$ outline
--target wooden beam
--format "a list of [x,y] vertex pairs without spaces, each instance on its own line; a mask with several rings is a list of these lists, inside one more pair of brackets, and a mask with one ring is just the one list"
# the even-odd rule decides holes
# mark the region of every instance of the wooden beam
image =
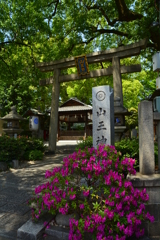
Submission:
[[[113,57],[126,58],[131,56],[135,56],[140,54],[140,48],[133,48],[135,49],[128,50],[117,52],[112,52],[107,54],[103,53],[98,55],[99,54],[92,54],[92,56],[87,56],[88,65],[89,64],[98,63],[102,62],[111,61]],[[56,69],[64,69],[68,68],[75,67],[75,60],[72,59],[71,61],[67,62],[60,63],[53,65],[44,66],[38,67],[41,72],[47,72],[54,71]]]
[[121,75],[122,74],[128,73],[141,72],[141,64],[134,64],[136,65],[124,66],[120,66],[121,71]]
[[[107,76],[112,75],[113,71],[113,69],[111,66],[106,69],[102,69],[90,71],[90,74],[83,76],[79,76],[78,74],[62,75],[59,76],[59,83],[71,81],[77,80],[81,80],[86,79],[99,77],[103,76]],[[141,70],[141,65],[139,64],[135,65],[127,66],[122,66],[120,67],[121,71],[121,74],[137,72],[140,72]],[[51,78],[45,79],[39,81],[39,85],[42,86],[50,84],[53,84],[54,79],[52,76]]]
[[107,76],[112,75],[112,67],[110,67],[106,69],[102,69],[90,71],[90,74],[85,75],[83,76],[79,76],[78,74],[62,75],[59,77],[59,81],[60,83],[65,82],[79,80],[87,79],[97,77],[103,76]]
[[[140,54],[141,49],[145,48],[147,43],[147,39],[144,39],[140,41],[126,46],[122,46],[118,48],[115,48],[103,51],[96,52],[86,55],[87,59],[87,60],[89,64],[94,63],[109,61],[111,61],[113,57],[125,58],[127,57],[134,56]],[[74,57],[70,57],[72,58],[68,58],[54,61],[46,63],[36,63],[36,67],[40,69],[40,71],[45,72],[53,71],[55,69],[60,68],[58,69],[63,69],[73,67],[75,66],[75,61]]]
[[[113,71],[113,68],[111,67],[106,68],[108,69],[102,69],[90,71],[90,74],[88,74],[84,76],[79,76],[78,74],[62,75],[64,76],[60,75],[59,77],[59,81],[60,83],[65,82],[77,80],[81,80],[86,79],[99,77],[103,76],[107,76],[112,75]],[[122,74],[127,73],[140,72],[141,70],[141,65],[139,64],[135,65],[127,66],[122,66],[120,67],[121,73]]]

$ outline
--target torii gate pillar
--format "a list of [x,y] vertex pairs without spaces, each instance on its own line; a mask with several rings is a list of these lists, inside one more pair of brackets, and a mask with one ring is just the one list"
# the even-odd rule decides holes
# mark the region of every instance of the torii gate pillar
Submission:
[[117,99],[118,97],[120,98],[120,102],[123,107],[123,100],[122,85],[121,72],[120,65],[120,61],[119,57],[113,57],[112,59],[113,75],[113,83],[114,95],[114,99]]
[[50,118],[49,135],[49,150],[51,153],[55,153],[56,149],[57,132],[58,126],[58,112],[59,94],[60,85],[59,81],[60,69],[55,69],[54,72],[54,79],[52,87],[52,92],[51,109]]

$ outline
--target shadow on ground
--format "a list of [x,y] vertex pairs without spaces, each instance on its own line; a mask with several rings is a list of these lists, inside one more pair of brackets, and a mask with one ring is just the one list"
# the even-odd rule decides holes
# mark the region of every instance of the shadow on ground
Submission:
[[54,167],[62,166],[63,160],[64,157],[74,152],[76,145],[64,145],[62,146],[57,146],[56,154],[50,155],[45,155],[43,161],[36,161],[30,164],[25,165],[24,167],[22,166],[18,169],[11,169],[5,172],[0,172],[0,240],[6,240],[11,239],[16,240],[17,233],[17,229],[22,226],[25,222],[31,218],[31,210],[27,204],[27,200],[31,198],[33,195],[34,190],[36,186],[45,182],[45,174],[46,170],[53,170]]

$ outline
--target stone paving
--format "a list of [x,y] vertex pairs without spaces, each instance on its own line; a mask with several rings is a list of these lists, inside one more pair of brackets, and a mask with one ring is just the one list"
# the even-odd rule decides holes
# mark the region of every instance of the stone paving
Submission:
[[0,240],[6,240],[11,239],[16,240],[17,233],[17,229],[22,226],[25,222],[31,218],[31,214],[30,209],[26,204],[27,200],[31,197],[36,186],[40,184],[45,181],[44,175],[46,170],[51,169],[57,166],[61,166],[64,157],[75,150],[75,145],[70,146],[60,146],[57,150],[55,155],[46,155],[42,161],[38,161],[29,163],[25,165],[20,166],[19,169],[11,169],[8,171],[0,173]]

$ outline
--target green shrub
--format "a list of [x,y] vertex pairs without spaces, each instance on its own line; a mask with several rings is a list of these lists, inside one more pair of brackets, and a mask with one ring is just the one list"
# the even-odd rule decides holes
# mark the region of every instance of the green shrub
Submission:
[[26,150],[38,150],[44,152],[45,150],[45,148],[43,144],[43,140],[39,139],[32,138],[28,138],[27,143]]
[[45,151],[45,147],[43,145],[43,141],[39,139],[29,138],[23,136],[21,136],[16,139],[8,137],[10,136],[4,135],[0,137],[0,161],[6,162],[10,162],[15,159],[20,160],[39,160],[43,158],[43,152]]
[[121,159],[124,159],[126,157],[130,158],[134,158],[136,160],[135,163],[135,167],[138,171],[139,165],[139,139],[137,138],[130,139],[128,138],[124,138],[126,139],[122,139],[120,142],[116,142],[115,144],[115,148],[116,146],[117,151],[121,153]]
[[[139,139],[137,138],[129,139],[131,138],[124,138],[126,139],[122,139],[120,142],[116,142],[115,144],[115,148],[116,146],[117,151],[121,153],[121,157],[119,158],[124,159],[126,157],[130,158],[134,158],[136,160],[135,165],[135,167],[138,171],[139,165]],[[85,139],[87,140],[82,140],[77,144],[76,151],[78,151],[80,149],[84,150],[87,147],[92,147],[93,145],[93,140],[91,136]],[[155,145],[154,149],[155,153],[155,164],[158,165],[158,147],[156,142]]]
[[23,159],[26,160],[42,160],[43,158],[43,152],[42,152],[39,150],[30,150],[29,152],[29,150],[25,152],[23,156]]
[[8,162],[9,157],[9,153],[3,150],[1,151],[0,152],[0,162]]
[[[116,142],[115,144],[115,148],[116,146],[117,151],[121,152],[121,158],[123,159],[125,157],[130,157],[135,159],[136,161],[135,167],[138,171],[139,165],[139,139],[137,138],[130,139],[128,138],[124,138],[126,139],[122,139],[120,142]],[[155,165],[158,165],[158,146],[156,142],[154,145],[155,161]]]
[[122,139],[120,142],[116,142],[115,144],[115,148],[116,146],[117,151],[120,151],[122,155],[122,157],[131,157],[137,159],[139,158],[139,139],[137,138],[130,139],[128,138],[124,138],[126,139]]
[[19,160],[22,154],[23,149],[23,145],[21,144],[19,144],[19,140],[17,140],[13,138],[11,138],[5,135],[4,135],[0,137],[0,161],[7,162],[14,160],[12,159],[17,159]]
[[76,151],[80,150],[78,149],[84,150],[87,146],[87,148],[91,148],[93,145],[93,140],[92,136],[88,136],[85,140],[81,140],[81,141],[77,143]]

